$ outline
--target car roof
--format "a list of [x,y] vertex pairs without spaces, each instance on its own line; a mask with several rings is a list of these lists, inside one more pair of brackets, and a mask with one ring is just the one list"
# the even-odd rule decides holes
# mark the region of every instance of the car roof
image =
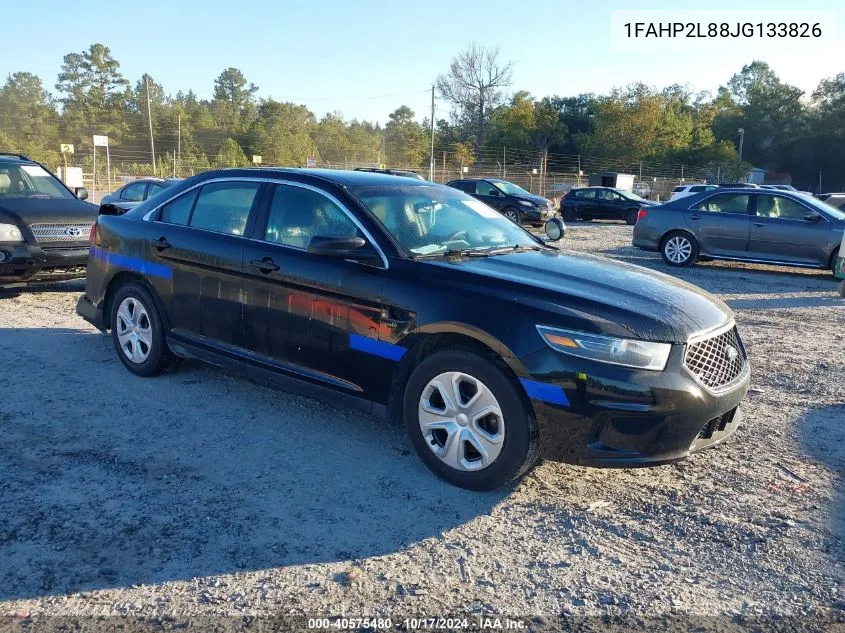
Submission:
[[32,164],[36,163],[32,159],[20,154],[0,152],[0,162],[7,163],[13,163]]
[[442,186],[431,182],[408,177],[367,171],[337,170],[318,168],[247,167],[243,168],[218,169],[205,172],[194,177],[203,180],[219,177],[254,177],[276,178],[287,176],[293,176],[300,180],[309,180],[333,183],[342,187],[389,186]]

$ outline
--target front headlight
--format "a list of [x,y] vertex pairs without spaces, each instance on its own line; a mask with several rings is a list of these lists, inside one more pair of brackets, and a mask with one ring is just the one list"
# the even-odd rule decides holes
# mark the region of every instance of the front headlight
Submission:
[[548,345],[557,351],[573,356],[606,363],[639,369],[661,371],[665,368],[671,349],[671,344],[611,337],[537,325],[537,330]]
[[522,205],[527,207],[531,207],[533,208],[535,206],[532,202],[524,200],[520,200],[517,202]]
[[4,224],[0,223],[0,242],[23,242],[23,236],[20,230],[17,226],[10,224]]

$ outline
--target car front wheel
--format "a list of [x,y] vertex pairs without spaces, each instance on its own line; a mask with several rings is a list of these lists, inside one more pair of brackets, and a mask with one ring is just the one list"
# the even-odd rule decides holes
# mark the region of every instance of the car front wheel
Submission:
[[165,340],[163,323],[152,295],[144,286],[136,282],[132,282],[120,287],[111,301],[111,317],[110,322],[113,340],[119,358],[126,368],[137,375],[147,377],[159,374],[176,364],[177,359],[169,349]]
[[673,266],[688,266],[697,260],[699,248],[697,242],[692,236],[685,232],[677,231],[666,236],[662,243],[661,250],[661,254],[665,262]]
[[488,490],[500,487],[524,474],[536,461],[538,454],[536,421],[531,410],[524,405],[517,386],[511,378],[491,360],[467,349],[454,349],[438,352],[422,361],[409,378],[403,399],[403,415],[412,444],[425,465],[441,478],[460,487],[473,490]]
[[519,212],[513,208],[507,208],[502,214],[516,224],[520,224]]

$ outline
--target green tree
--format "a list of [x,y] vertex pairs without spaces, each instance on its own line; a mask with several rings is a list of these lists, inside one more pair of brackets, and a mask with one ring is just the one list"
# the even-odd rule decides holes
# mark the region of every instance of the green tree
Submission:
[[217,168],[236,167],[249,165],[249,160],[236,140],[231,138],[227,138],[220,148],[217,154],[212,161],[213,167]]
[[351,145],[346,125],[340,112],[328,113],[321,119],[313,133],[313,139],[317,149],[317,154],[321,160],[334,164],[345,164],[350,155]]
[[248,144],[254,153],[259,155],[272,164],[293,166],[304,164],[307,158],[313,154],[314,144],[311,135],[316,127],[315,115],[302,105],[266,100],[259,105],[257,118],[249,131]]
[[470,143],[459,143],[454,146],[454,153],[455,159],[460,166],[462,173],[463,171],[463,167],[468,167],[473,165],[476,159],[474,149]]
[[239,133],[248,126],[254,116],[255,96],[259,88],[252,83],[248,83],[242,72],[238,69],[231,67],[226,69],[215,79],[213,97],[211,106],[218,124],[233,133]]
[[0,127],[5,131],[5,137],[0,146],[7,151],[18,151],[38,160],[56,165],[59,159],[58,146],[60,142],[58,135],[58,116],[53,99],[43,87],[41,80],[37,76],[24,72],[18,72],[9,76],[6,82],[0,89]]
[[421,125],[414,120],[414,111],[409,107],[403,105],[390,114],[384,131],[387,159],[390,164],[409,167],[420,167],[429,150],[429,139]]

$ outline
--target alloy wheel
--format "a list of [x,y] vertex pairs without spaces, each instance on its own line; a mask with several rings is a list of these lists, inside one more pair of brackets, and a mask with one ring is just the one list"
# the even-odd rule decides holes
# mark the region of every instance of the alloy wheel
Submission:
[[494,463],[502,451],[505,437],[505,422],[500,405],[490,389],[483,383],[469,374],[453,371],[440,374],[430,380],[423,391],[418,406],[419,425],[426,443],[434,454],[444,463],[454,469],[462,471],[478,471]]
[[508,210],[503,214],[514,223],[519,223],[519,217],[517,212],[513,210]]
[[664,252],[667,258],[672,262],[678,264],[686,262],[690,257],[692,253],[692,243],[685,237],[678,235],[669,239],[664,246]]
[[127,297],[120,303],[116,316],[115,326],[119,344],[122,352],[129,361],[136,364],[140,364],[146,361],[150,354],[152,347],[152,327],[149,315],[143,304],[136,297]]

